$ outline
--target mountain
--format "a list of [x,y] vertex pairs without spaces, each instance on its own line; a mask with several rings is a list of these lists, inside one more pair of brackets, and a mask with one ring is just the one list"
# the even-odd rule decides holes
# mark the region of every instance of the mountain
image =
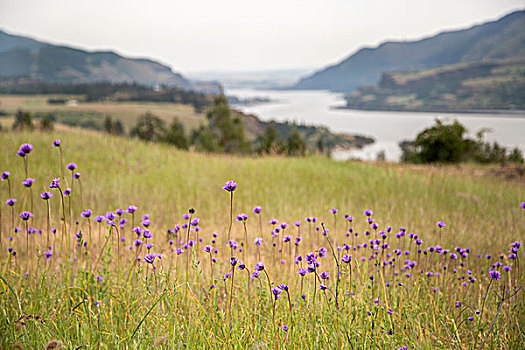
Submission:
[[0,79],[14,79],[23,78],[48,83],[76,84],[101,82],[120,83],[135,83],[148,86],[165,85],[176,87],[187,90],[219,90],[218,84],[214,83],[191,82],[180,74],[172,71],[171,68],[149,59],[137,59],[127,58],[110,51],[100,51],[90,52],[70,47],[53,45],[24,37],[10,34],[0,30]]
[[501,59],[525,56],[525,11],[521,10],[507,15],[496,21],[474,26],[468,29],[445,32],[422,40],[409,42],[386,42],[375,48],[363,48],[339,63],[317,72],[300,80],[293,88],[298,89],[327,89],[339,92],[349,92],[363,85],[378,83],[383,72],[416,70],[445,65],[489,59]]
[[462,112],[508,110],[525,110],[525,57],[501,60],[489,60],[436,67],[418,71],[404,72],[385,72],[377,85],[369,85],[358,88],[346,96],[347,104],[346,108],[372,110],[423,111],[446,112]]

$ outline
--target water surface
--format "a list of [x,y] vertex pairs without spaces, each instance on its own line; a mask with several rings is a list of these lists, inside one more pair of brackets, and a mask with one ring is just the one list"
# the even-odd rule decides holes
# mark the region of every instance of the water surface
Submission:
[[452,120],[456,119],[468,128],[470,134],[474,136],[476,132],[482,128],[489,128],[493,131],[486,134],[485,140],[495,141],[507,147],[519,147],[525,154],[525,113],[503,114],[476,114],[367,111],[336,109],[345,105],[345,101],[342,94],[321,90],[288,91],[273,90],[237,89],[228,89],[225,93],[243,98],[256,97],[269,97],[274,102],[252,105],[235,105],[234,107],[246,113],[254,114],[263,120],[285,121],[326,126],[333,132],[340,132],[370,136],[376,139],[375,143],[360,150],[340,151],[333,154],[334,158],[339,159],[357,158],[371,160],[376,159],[378,152],[384,151],[387,159],[395,161],[399,160],[401,153],[398,143],[403,140],[412,139],[423,129],[434,124],[435,118]]

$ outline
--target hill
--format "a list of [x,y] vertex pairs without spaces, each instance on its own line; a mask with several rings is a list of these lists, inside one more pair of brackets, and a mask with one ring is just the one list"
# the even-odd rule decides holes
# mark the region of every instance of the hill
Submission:
[[337,64],[326,68],[300,80],[293,88],[298,89],[327,89],[340,92],[349,92],[363,85],[373,84],[378,82],[383,72],[417,70],[445,65],[489,59],[502,59],[525,56],[525,11],[518,11],[507,15],[496,21],[474,26],[468,29],[444,32],[422,40],[409,42],[386,42],[375,48],[363,48]]
[[0,30],[0,79],[18,79],[22,78],[46,83],[79,84],[104,82],[117,83],[135,83],[150,86],[163,85],[172,86],[188,90],[209,90],[218,91],[218,84],[193,83],[178,73],[172,71],[169,67],[149,59],[137,59],[127,58],[111,51],[101,51],[89,52],[84,50],[63,46],[54,45],[24,37],[10,34]]
[[411,72],[403,72],[383,73],[379,84],[361,87],[345,97],[347,101],[347,109],[382,110],[431,111],[442,112],[464,112],[490,110],[525,110],[525,58],[520,59],[496,60],[472,63],[464,63]]

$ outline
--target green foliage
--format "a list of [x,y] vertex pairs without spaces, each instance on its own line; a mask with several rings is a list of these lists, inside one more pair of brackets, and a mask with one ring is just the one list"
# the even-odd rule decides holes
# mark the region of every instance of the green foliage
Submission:
[[51,117],[47,116],[46,116],[40,119],[40,130],[46,132],[53,131],[54,129],[54,123]]
[[19,109],[16,113],[15,117],[15,121],[13,124],[12,129],[16,131],[30,131],[34,130],[34,127],[32,118],[30,113],[28,112],[24,112],[23,110]]
[[188,140],[186,136],[183,124],[175,117],[167,130],[166,135],[164,141],[169,144],[173,145],[180,149],[188,149]]
[[211,131],[209,127],[202,125],[193,130],[191,136],[191,143],[195,146],[198,151],[209,152],[214,152],[218,151],[219,147],[215,135]]
[[258,142],[259,144],[258,149],[258,153],[269,154],[278,153],[277,143],[278,137],[278,132],[274,125],[270,124],[265,130],[263,135],[259,138]]
[[106,116],[104,120],[103,126],[103,130],[107,133],[120,136],[125,134],[125,131],[122,122],[118,119],[117,118],[114,122],[110,116]]
[[156,142],[160,142],[164,140],[166,136],[166,125],[164,121],[151,113],[152,112],[147,112],[138,118],[137,124],[131,129],[130,136],[138,138],[145,141]]
[[197,149],[209,152],[240,153],[246,153],[250,152],[251,148],[250,142],[246,140],[244,127],[240,116],[233,116],[228,104],[227,98],[224,95],[216,97],[213,105],[206,114],[208,126],[201,126],[192,133],[191,139]]
[[465,161],[472,160],[479,163],[503,163],[508,161],[519,163],[523,163],[523,156],[520,150],[516,148],[508,154],[507,149],[496,142],[491,143],[483,141],[483,135],[487,130],[482,130],[478,132],[476,140],[467,137],[467,129],[456,120],[447,124],[436,118],[436,125],[426,129],[419,133],[414,141],[405,141],[399,144],[403,150],[402,161],[413,163],[457,163],[461,161]]
[[306,151],[306,145],[304,139],[299,132],[295,129],[290,133],[290,134],[287,140],[286,141],[286,153],[290,156],[304,156]]

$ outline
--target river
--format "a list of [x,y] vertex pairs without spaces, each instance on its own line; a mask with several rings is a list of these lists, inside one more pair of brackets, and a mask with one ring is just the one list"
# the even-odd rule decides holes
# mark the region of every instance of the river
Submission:
[[355,134],[373,137],[376,141],[372,144],[359,150],[339,151],[333,153],[333,157],[340,160],[354,158],[366,160],[375,160],[379,151],[384,151],[388,161],[399,161],[401,154],[401,150],[398,145],[400,141],[414,138],[423,129],[434,124],[435,118],[452,120],[456,119],[461,123],[466,126],[472,136],[482,128],[488,128],[492,131],[485,134],[485,140],[496,141],[506,147],[519,147],[525,154],[525,112],[512,114],[478,114],[401,112],[346,110],[336,108],[346,105],[342,94],[321,90],[290,91],[284,90],[227,89],[226,94],[241,98],[260,97],[269,98],[272,102],[249,105],[234,105],[233,107],[247,113],[254,114],[264,121],[270,120],[295,122],[306,124],[327,126],[332,132]]

